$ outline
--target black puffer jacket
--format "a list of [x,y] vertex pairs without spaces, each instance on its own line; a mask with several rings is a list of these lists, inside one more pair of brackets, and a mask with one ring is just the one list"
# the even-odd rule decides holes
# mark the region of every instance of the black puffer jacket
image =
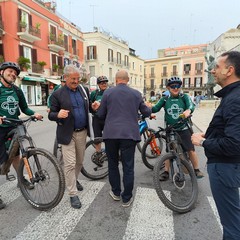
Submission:
[[210,123],[205,136],[206,139],[203,143],[204,150],[206,155],[208,159],[208,163],[240,163],[240,80],[225,87],[216,93],[215,96],[222,98],[221,102],[215,113],[211,122]]

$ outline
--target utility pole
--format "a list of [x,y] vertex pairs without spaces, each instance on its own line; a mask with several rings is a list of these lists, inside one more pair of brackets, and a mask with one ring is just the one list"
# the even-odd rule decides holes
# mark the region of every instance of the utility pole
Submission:
[[90,5],[91,8],[92,6],[93,12],[93,31],[94,29],[94,25],[95,27],[94,20],[94,8],[98,5]]

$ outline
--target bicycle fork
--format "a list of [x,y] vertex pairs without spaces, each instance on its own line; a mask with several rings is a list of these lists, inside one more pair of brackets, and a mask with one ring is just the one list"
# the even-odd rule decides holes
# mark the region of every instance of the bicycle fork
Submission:
[[162,154],[161,153],[161,152],[157,144],[156,138],[153,134],[151,141],[150,142],[150,146],[154,154],[155,153],[158,155]]

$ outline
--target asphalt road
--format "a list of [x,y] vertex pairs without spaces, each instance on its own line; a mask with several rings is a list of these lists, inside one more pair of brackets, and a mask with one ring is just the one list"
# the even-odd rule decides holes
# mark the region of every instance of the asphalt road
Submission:
[[[7,208],[0,211],[0,240],[17,239],[31,240],[40,239],[97,240],[119,240],[150,239],[203,240],[221,239],[221,229],[215,207],[210,190],[206,169],[206,160],[202,148],[196,148],[200,161],[200,166],[205,175],[204,179],[198,180],[199,188],[199,196],[195,209],[188,213],[184,214],[180,214],[174,213],[165,207],[158,198],[154,189],[152,178],[152,171],[146,168],[142,162],[140,153],[136,150],[135,178],[134,199],[132,206],[126,209],[122,207],[120,202],[114,202],[109,195],[110,186],[107,178],[100,181],[92,181],[81,175],[78,180],[84,185],[84,190],[78,194],[84,206],[78,210],[70,208],[69,199],[66,192],[60,204],[54,209],[48,212],[41,212],[32,208],[25,200],[17,187],[16,181],[10,182],[6,181],[4,176],[0,176],[0,194],[2,198],[7,204]],[[44,121],[40,122],[32,123],[29,129],[37,146],[52,151],[53,143],[55,136],[55,132],[56,124],[47,120],[46,113],[42,112],[45,116]],[[157,120],[150,121],[150,126],[156,129],[158,124],[162,122],[162,115],[160,111]]]

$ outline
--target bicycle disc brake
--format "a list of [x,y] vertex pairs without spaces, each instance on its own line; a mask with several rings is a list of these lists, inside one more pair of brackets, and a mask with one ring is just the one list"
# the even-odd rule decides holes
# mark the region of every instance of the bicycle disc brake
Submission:
[[183,189],[185,186],[185,179],[183,174],[182,178],[179,173],[175,173],[173,176],[173,182],[175,186],[179,189]]

